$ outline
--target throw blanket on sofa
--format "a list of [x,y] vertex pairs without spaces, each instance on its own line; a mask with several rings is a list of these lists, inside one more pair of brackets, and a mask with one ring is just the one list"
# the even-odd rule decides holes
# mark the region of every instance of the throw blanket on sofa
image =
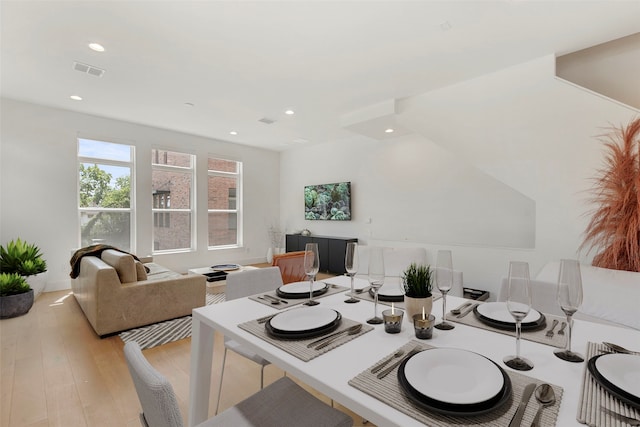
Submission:
[[[121,250],[113,246],[105,244],[95,244],[87,247],[81,248],[75,251],[70,260],[71,269],[70,276],[73,279],[77,278],[79,274],[80,270],[80,260],[85,256],[95,256],[100,257],[103,251],[111,249],[127,254],[132,255],[135,260],[139,262],[139,258],[135,255]],[[145,270],[149,273],[149,268],[145,266]]]

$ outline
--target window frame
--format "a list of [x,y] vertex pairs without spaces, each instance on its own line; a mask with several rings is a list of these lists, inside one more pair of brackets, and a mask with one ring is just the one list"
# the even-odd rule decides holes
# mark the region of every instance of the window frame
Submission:
[[[196,235],[197,214],[196,209],[197,204],[196,197],[196,171],[197,157],[192,153],[184,151],[178,151],[174,148],[152,147],[151,152],[151,230],[152,254],[166,254],[192,252],[196,251],[197,246]],[[190,175],[190,183],[189,187],[190,195],[190,208],[155,208],[153,201],[153,173],[156,171],[161,171],[173,173],[184,173]],[[188,248],[176,248],[161,250],[156,250],[153,243],[155,240],[155,215],[161,213],[190,213],[190,238],[189,236],[190,244]],[[156,163],[153,154],[153,150],[159,151],[170,152],[189,156],[190,162],[190,167]]]
[[[239,248],[243,247],[243,162],[239,160],[212,154],[207,155],[207,244],[208,250],[215,250]],[[236,244],[212,245],[209,239],[209,215],[213,213],[236,213]],[[214,177],[229,178],[235,178],[236,184],[235,209],[210,209],[208,204],[209,202],[209,178],[216,178]],[[208,164],[209,160],[218,160],[237,163],[235,172],[213,170],[209,169]]]
[[[135,254],[137,248],[136,227],[136,146],[129,143],[120,142],[90,137],[77,136],[76,141],[77,148],[76,179],[76,184],[78,232],[77,239],[79,246],[82,246],[82,213],[103,212],[125,212],[129,213],[129,240],[130,246],[129,251]],[[113,166],[129,168],[130,173],[129,178],[130,179],[129,208],[82,207],[80,196],[80,176],[79,169],[82,164]],[[90,141],[95,141],[101,143],[114,144],[129,147],[130,161],[110,159],[83,155],[80,154],[81,140]]]

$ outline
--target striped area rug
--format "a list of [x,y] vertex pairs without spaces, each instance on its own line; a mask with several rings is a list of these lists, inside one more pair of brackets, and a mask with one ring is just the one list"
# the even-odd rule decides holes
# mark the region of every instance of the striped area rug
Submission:
[[[136,341],[143,350],[186,338],[191,337],[191,316],[184,317],[175,319],[125,331],[119,334],[123,342]],[[211,294],[207,293],[206,297],[207,305],[211,305],[225,301],[225,293],[215,294]]]

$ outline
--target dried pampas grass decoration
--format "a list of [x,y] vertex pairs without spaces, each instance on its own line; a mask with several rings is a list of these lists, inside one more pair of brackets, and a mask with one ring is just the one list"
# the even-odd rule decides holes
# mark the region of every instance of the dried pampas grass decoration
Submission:
[[598,171],[593,190],[596,194],[589,200],[598,206],[591,212],[592,216],[585,232],[585,237],[580,249],[587,246],[589,251],[596,247],[602,250],[594,258],[592,263],[594,266],[612,269],[640,272],[640,118],[630,122],[626,127],[612,128],[609,134],[600,137],[605,144],[606,153],[604,167]]

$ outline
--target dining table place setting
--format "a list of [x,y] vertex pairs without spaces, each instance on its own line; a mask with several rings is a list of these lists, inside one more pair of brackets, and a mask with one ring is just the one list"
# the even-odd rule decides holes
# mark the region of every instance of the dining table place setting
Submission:
[[582,378],[581,390],[577,416],[578,421],[591,427],[608,426],[624,427],[629,426],[640,426],[640,353],[628,352],[624,353],[615,344],[588,342],[586,352],[586,361]]
[[[506,302],[487,302],[469,301],[449,311],[448,320],[474,327],[514,336],[516,335],[515,326],[515,320],[508,310]],[[560,348],[564,347],[567,339],[566,330],[567,325],[566,318],[540,312],[532,308],[521,323],[522,339],[536,342]]]
[[546,426],[555,426],[563,394],[563,388],[528,376],[521,373],[503,369],[500,365],[477,353],[457,348],[440,348],[415,340],[411,340],[372,365],[349,381],[349,385],[377,399],[426,425],[437,427],[449,427],[453,425],[466,425],[500,427],[511,427],[535,425]]
[[238,327],[250,333],[305,362],[332,350],[374,329],[372,326],[343,317],[337,310],[318,306],[300,306],[292,309],[239,324]]
[[322,281],[314,281],[312,285],[307,281],[301,281],[283,285],[272,291],[250,296],[249,299],[262,304],[271,306],[279,310],[306,303],[309,299],[311,295],[315,299],[343,292],[347,289],[346,287]]

